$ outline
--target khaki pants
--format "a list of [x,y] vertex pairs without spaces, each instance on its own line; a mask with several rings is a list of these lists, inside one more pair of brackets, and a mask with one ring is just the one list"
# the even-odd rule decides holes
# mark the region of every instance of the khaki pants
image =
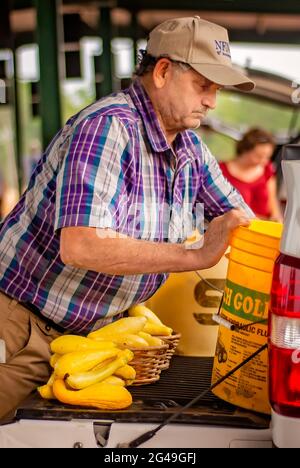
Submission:
[[11,413],[19,404],[23,400],[40,385],[46,383],[51,373],[51,369],[49,365],[50,352],[49,343],[61,334],[50,328],[46,323],[16,301],[9,298],[0,292],[0,339],[4,340],[6,347],[6,364],[0,364],[0,420]]

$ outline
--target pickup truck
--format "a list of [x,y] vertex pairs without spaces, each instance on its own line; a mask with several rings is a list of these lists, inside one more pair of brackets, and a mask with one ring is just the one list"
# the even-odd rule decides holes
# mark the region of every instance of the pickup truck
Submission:
[[[128,410],[104,411],[66,407],[62,404],[43,400],[35,393],[17,409],[15,420],[0,427],[0,447],[12,447],[93,448],[100,447],[115,448],[119,446],[126,447],[137,437],[161,424],[205,390],[209,391],[213,361],[212,357],[173,356],[170,368],[162,373],[159,381],[154,384],[130,388],[133,398],[133,404]],[[225,402],[208,392],[196,405],[186,409],[170,424],[165,427],[140,447],[155,448],[202,448],[206,447],[231,448],[251,447],[272,448],[272,441],[269,416],[245,410]]]

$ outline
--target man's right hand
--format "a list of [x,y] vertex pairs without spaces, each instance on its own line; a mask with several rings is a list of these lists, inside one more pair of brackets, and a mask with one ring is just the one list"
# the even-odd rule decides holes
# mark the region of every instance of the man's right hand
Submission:
[[251,221],[243,210],[233,209],[232,210],[216,218],[211,221],[205,234],[204,235],[202,248],[195,251],[199,257],[199,269],[204,269],[209,268],[217,264],[227,250],[231,233],[236,228],[240,226],[249,226]]

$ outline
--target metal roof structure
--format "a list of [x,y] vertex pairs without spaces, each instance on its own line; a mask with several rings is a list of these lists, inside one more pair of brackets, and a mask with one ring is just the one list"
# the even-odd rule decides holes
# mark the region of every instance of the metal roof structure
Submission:
[[[169,0],[81,0],[64,0],[63,4],[70,5],[78,4],[83,5],[93,4],[101,7],[106,6],[123,8],[134,11],[145,10],[149,10],[176,9],[180,10],[187,9],[194,10],[198,9],[218,11],[260,12],[266,13],[300,13],[300,3],[296,0],[287,0],[283,2],[280,0],[274,0],[263,2],[256,0],[185,0],[183,3],[182,0],[172,0],[171,5]],[[12,0],[11,2],[14,9],[22,9],[27,8],[33,5],[34,0]]]
[[[196,14],[222,25],[230,30],[230,40],[235,41],[293,43],[300,43],[299,27],[300,23],[300,2],[296,0],[288,0],[284,2],[278,0],[262,2],[255,0],[221,0],[217,1],[201,0],[175,0],[171,2],[167,0],[106,0],[102,1],[88,0],[62,0],[58,2],[52,1],[58,4],[59,11],[66,17],[70,17],[66,21],[67,34],[71,37],[76,37],[80,34],[85,35],[95,34],[97,30],[97,20],[101,11],[106,8],[110,10],[111,26],[116,34],[143,37],[157,24],[168,18]],[[39,0],[2,0],[0,4],[0,17],[4,24],[5,11],[9,10],[9,19],[16,43],[20,45],[27,42],[32,42],[36,26],[36,7]],[[5,34],[5,27],[4,34],[0,34],[0,48]]]

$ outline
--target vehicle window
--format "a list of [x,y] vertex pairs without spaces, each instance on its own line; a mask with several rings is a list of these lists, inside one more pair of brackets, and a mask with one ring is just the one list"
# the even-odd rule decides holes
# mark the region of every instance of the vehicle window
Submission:
[[208,127],[204,127],[200,129],[200,133],[212,152],[218,160],[226,160],[234,157],[234,149],[235,143],[248,128],[254,126],[262,127],[273,133],[278,141],[283,141],[300,132],[300,121],[299,112],[295,113],[295,109],[280,103],[266,101],[250,94],[242,94],[231,91],[224,91],[219,94],[217,106],[215,110],[209,112],[207,121]]

